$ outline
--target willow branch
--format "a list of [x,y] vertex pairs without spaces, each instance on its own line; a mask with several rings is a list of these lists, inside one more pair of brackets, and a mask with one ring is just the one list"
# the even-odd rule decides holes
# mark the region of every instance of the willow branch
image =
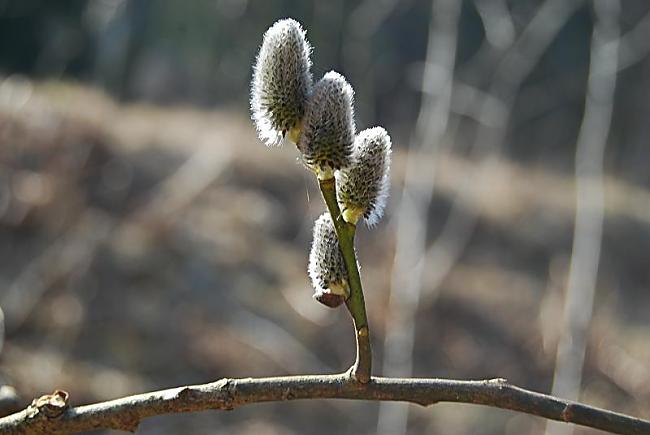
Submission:
[[336,196],[336,185],[334,177],[326,180],[319,180],[319,186],[333,221],[346,267],[350,289],[350,298],[345,302],[354,322],[357,350],[356,362],[352,368],[352,375],[359,382],[366,383],[370,380],[372,361],[372,356],[368,324],[362,287],[354,247],[354,241],[356,226],[346,222],[342,219]]
[[503,379],[471,381],[436,379],[406,379],[374,377],[367,385],[357,382],[345,374],[264,378],[222,379],[216,382],[202,385],[187,386],[147,393],[95,404],[71,408],[67,408],[67,393],[60,392],[37,399],[26,409],[10,416],[0,419],[0,434],[49,434],[76,433],[96,429],[114,429],[134,432],[144,418],[158,415],[209,410],[229,410],[253,403],[285,401],[303,399],[342,399],[407,402],[426,406],[441,402],[453,402],[477,404],[517,411],[550,419],[578,424],[619,434],[640,435],[650,433],[650,422],[621,414],[526,390],[509,384]]

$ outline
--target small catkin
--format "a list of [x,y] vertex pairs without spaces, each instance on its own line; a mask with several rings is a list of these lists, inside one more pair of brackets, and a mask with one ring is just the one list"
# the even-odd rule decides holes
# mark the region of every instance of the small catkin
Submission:
[[332,308],[341,305],[349,296],[348,277],[335,229],[330,214],[326,212],[316,220],[313,232],[313,240],[309,260],[308,270],[315,292],[313,297],[319,302]]
[[261,140],[270,146],[279,144],[288,132],[290,139],[296,143],[301,122],[304,116],[308,99],[312,89],[311,63],[310,56],[311,48],[305,37],[305,32],[297,21],[290,19],[281,19],[274,24],[264,33],[263,42],[255,63],[251,88],[251,105],[252,117]]
[[320,179],[332,178],[334,171],[348,166],[350,162],[355,132],[353,105],[353,89],[342,75],[330,70],[314,87],[312,96],[309,100],[298,147],[301,152],[304,163],[317,174]]
[[355,225],[362,215],[368,226],[374,226],[382,217],[389,191],[390,182],[391,140],[386,130],[380,127],[375,127],[361,131],[355,139],[351,167],[336,173],[337,187],[337,198],[342,211],[343,218],[348,222]]

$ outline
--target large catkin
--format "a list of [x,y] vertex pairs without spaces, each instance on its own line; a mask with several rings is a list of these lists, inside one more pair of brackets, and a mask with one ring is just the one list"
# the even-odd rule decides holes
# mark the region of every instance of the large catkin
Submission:
[[277,22],[266,31],[253,71],[253,77],[251,87],[251,105],[252,117],[260,139],[268,145],[275,145],[280,143],[287,133],[295,135],[294,142],[305,112],[308,99],[312,89],[311,63],[310,56],[311,48],[305,37],[305,32],[299,23],[292,19],[284,19]]
[[314,87],[313,94],[309,101],[298,146],[305,164],[310,168],[322,179],[331,178],[335,170],[341,169],[350,165],[355,131],[353,104],[353,89],[341,74],[330,70]]

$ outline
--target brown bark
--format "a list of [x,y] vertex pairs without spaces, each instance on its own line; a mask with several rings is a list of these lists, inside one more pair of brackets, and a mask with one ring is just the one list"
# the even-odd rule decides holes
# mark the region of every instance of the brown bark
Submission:
[[456,402],[478,404],[517,411],[550,419],[578,424],[620,434],[650,435],[650,422],[621,414],[530,391],[511,385],[504,379],[469,381],[438,379],[405,379],[374,377],[368,384],[359,383],[348,374],[322,375],[261,378],[223,379],[213,383],[181,387],[136,395],[105,402],[71,408],[67,407],[67,393],[59,391],[35,400],[28,408],[0,420],[0,434],[49,434],[72,433],[102,428],[135,431],[142,419],[156,415],[207,410],[230,410],[246,404],[304,399],[341,399],[408,402],[425,406],[441,402]]

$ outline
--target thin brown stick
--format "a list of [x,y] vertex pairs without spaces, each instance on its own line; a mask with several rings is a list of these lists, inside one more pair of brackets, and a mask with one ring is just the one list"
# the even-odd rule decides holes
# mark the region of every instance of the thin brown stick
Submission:
[[366,384],[362,384],[346,374],[263,378],[223,379],[213,383],[181,387],[137,395],[100,403],[67,409],[67,393],[60,392],[37,399],[26,409],[10,416],[0,419],[0,434],[50,434],[73,433],[97,429],[111,429],[135,431],[143,418],[165,414],[211,410],[230,410],[247,404],[305,399],[343,399],[385,401],[402,401],[426,406],[441,402],[455,402],[477,404],[517,411],[550,419],[578,424],[620,434],[650,435],[650,421],[644,420],[530,391],[509,384],[503,379],[470,381],[437,379],[405,379],[376,377]]

